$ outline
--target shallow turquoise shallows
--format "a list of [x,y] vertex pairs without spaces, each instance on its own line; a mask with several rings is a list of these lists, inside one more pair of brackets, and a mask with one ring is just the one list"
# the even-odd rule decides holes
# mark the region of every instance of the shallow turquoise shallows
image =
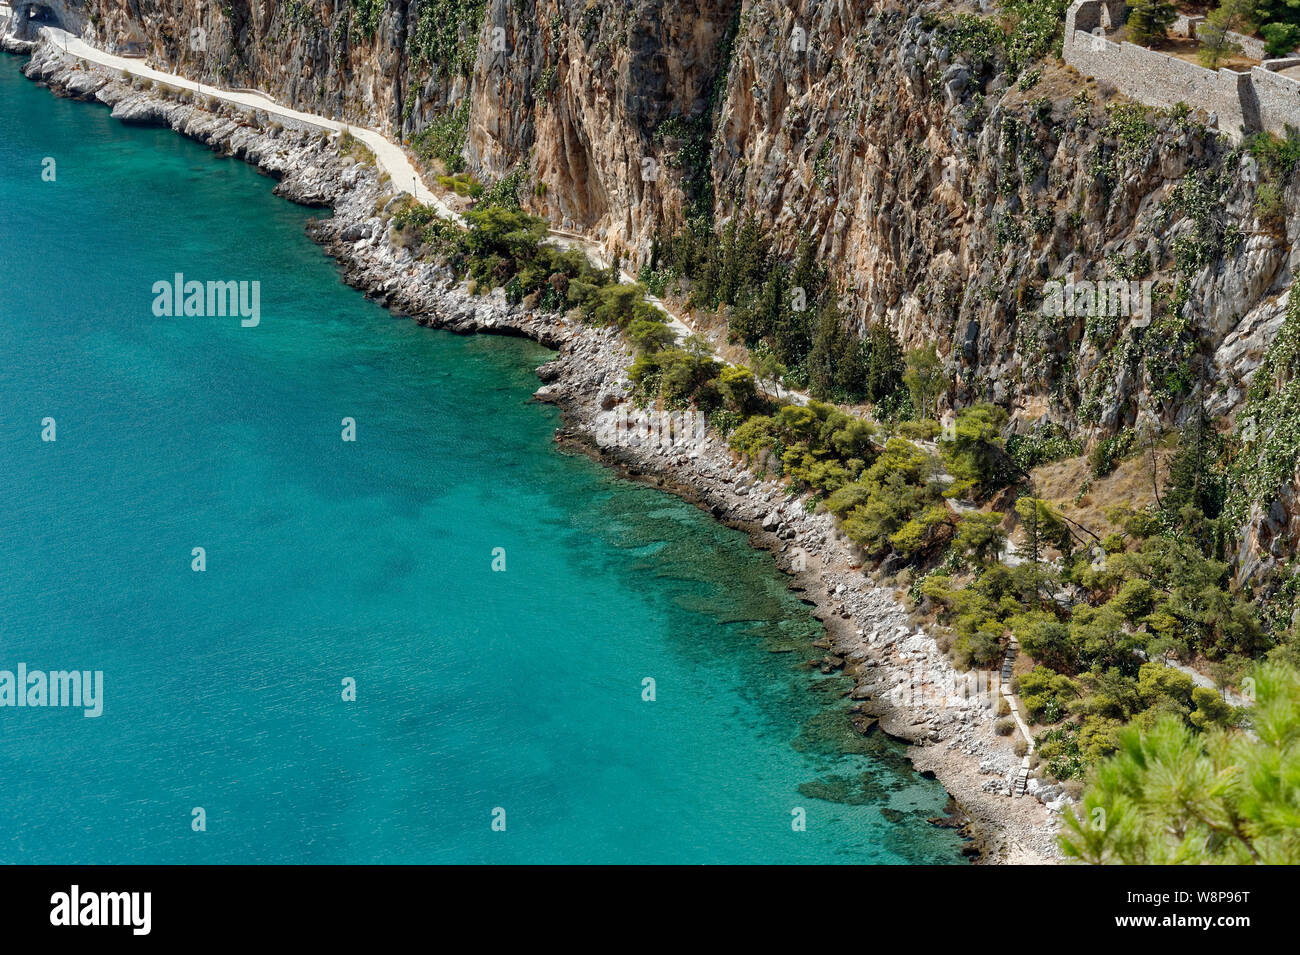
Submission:
[[[843,680],[808,669],[817,626],[764,555],[693,507],[554,448],[555,409],[529,402],[544,349],[515,339],[456,337],[392,317],[340,282],[334,265],[303,233],[309,212],[272,196],[269,180],[168,131],[122,127],[102,107],[59,100],[20,77],[17,58],[0,55],[0,464],[5,484],[0,545],[0,669],[99,670],[105,675],[102,717],[63,708],[0,708],[0,862],[214,863],[219,862],[961,862],[961,837],[926,820],[943,814],[946,793],[911,769],[895,742],[849,731]],[[155,318],[152,285],[178,272],[193,280],[260,281],[261,325],[244,329],[237,318]],[[356,442],[341,440],[343,418],[356,419]],[[206,549],[206,572],[191,570],[194,547]],[[493,549],[505,548],[506,572],[492,571]],[[42,441],[43,419],[55,419],[55,442]],[[656,700],[642,701],[644,678],[655,680]],[[343,700],[345,679],[355,679],[356,702]]]

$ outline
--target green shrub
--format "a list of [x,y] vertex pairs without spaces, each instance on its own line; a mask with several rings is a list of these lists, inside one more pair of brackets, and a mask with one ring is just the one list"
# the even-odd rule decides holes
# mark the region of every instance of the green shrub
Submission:
[[963,514],[958,524],[953,543],[954,549],[959,553],[970,556],[981,562],[997,556],[1001,550],[1006,538],[1000,527],[1004,514],[997,512],[982,512],[974,511]]
[[1046,770],[1056,779],[1063,780],[1083,777],[1087,765],[1079,745],[1077,725],[1066,724],[1047,731],[1035,738],[1036,750]]
[[475,209],[485,209],[493,206],[520,212],[519,194],[526,184],[528,178],[527,173],[522,167],[517,167],[505,176],[483,189],[475,205]]
[[910,545],[917,541],[917,532],[934,530],[938,523],[938,512],[930,510],[942,500],[940,488],[934,478],[936,463],[932,457],[908,442],[892,438],[860,478],[834,491],[825,502],[828,509],[842,519],[845,533],[868,553],[881,554],[895,548],[891,538],[924,510],[929,515],[902,540]]
[[662,400],[670,407],[681,407],[693,402],[704,411],[715,409],[720,401],[715,381],[721,367],[716,360],[688,342],[684,348],[668,348],[639,355],[629,370],[629,377],[637,387],[642,400]]
[[1019,677],[1019,697],[1034,722],[1048,724],[1057,722],[1065,715],[1068,705],[1080,695],[1080,688],[1069,678],[1041,665]]
[[637,351],[642,354],[660,351],[676,343],[676,333],[662,321],[649,318],[636,318],[630,322],[627,328],[627,337]]
[[479,198],[485,189],[473,176],[462,173],[450,176],[444,175],[438,176],[436,180],[442,187],[454,192],[458,195],[469,198]]
[[1008,626],[1016,636],[1023,651],[1043,665],[1054,670],[1073,669],[1077,666],[1079,648],[1075,642],[1068,623],[1062,620],[1053,612],[1041,610],[1030,610],[1013,616],[1008,620]]
[[1294,51],[1300,42],[1300,24],[1275,22],[1266,24],[1260,28],[1260,33],[1265,41],[1267,54],[1272,57],[1282,57]]
[[934,545],[940,528],[950,527],[952,519],[948,508],[941,504],[933,504],[914,514],[895,532],[889,536],[889,542],[898,553],[907,558],[916,557]]
[[437,213],[432,207],[410,200],[397,212],[393,216],[390,221],[391,226],[399,231],[412,228],[421,229],[437,218]]
[[1011,477],[1009,461],[1002,447],[1001,429],[1007,422],[1006,412],[992,404],[976,404],[959,412],[953,431],[938,443],[945,469],[958,481],[949,491],[949,496],[956,497],[969,491],[974,494],[981,495],[1005,484]]
[[[752,456],[769,447],[780,457],[782,473],[797,485],[825,493],[835,492],[859,476],[876,453],[873,441],[874,430],[869,422],[848,416],[829,405],[814,401],[805,406],[791,405],[783,407],[772,416],[757,417],[737,428],[731,439],[736,450]],[[751,396],[752,373],[742,369],[726,370],[720,375],[718,385],[720,395],[731,404],[742,398],[754,409],[759,403],[756,393]]]
[[756,409],[760,403],[754,373],[747,368],[730,366],[723,369],[718,378],[718,389],[727,408],[743,416]]
[[1126,22],[1133,42],[1145,45],[1155,44],[1166,40],[1168,27],[1177,19],[1177,13],[1172,4],[1161,0],[1133,0],[1129,7],[1128,18]]
[[1082,442],[1071,438],[1062,426],[1053,423],[1049,423],[1029,433],[1013,435],[1006,440],[1005,448],[1008,455],[1018,468],[1027,472],[1040,465],[1075,456],[1082,452]]
[[775,447],[780,430],[774,419],[769,416],[755,415],[739,425],[732,433],[730,443],[735,450],[752,458],[756,457],[763,451]]
[[613,325],[623,329],[635,317],[645,320],[662,314],[644,301],[645,289],[642,285],[610,284],[598,289],[591,310],[591,318],[594,323],[600,325]]
[[955,664],[961,669],[978,668],[986,669],[993,667],[1003,658],[1004,652],[1002,641],[1002,633],[990,622],[972,631],[959,635],[952,645],[951,652]]
[[1121,459],[1131,451],[1135,440],[1134,432],[1127,428],[1117,434],[1100,440],[1089,453],[1089,461],[1093,476],[1104,477],[1110,474]]
[[942,426],[936,421],[932,419],[924,419],[920,421],[901,421],[897,427],[897,433],[901,436],[913,440],[930,440],[936,437],[942,430]]

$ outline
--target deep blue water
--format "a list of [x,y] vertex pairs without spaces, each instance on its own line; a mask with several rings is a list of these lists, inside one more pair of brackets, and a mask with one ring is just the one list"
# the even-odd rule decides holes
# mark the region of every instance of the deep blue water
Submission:
[[[0,55],[0,467],[0,666],[104,671],[103,716],[62,708],[0,708],[0,862],[959,862],[960,837],[925,821],[943,811],[945,792],[910,769],[896,743],[847,730],[843,680],[806,669],[817,626],[764,555],[693,507],[554,448],[555,409],[529,402],[545,350],[520,340],[456,337],[392,317],[348,288],[302,228],[310,213],[271,195],[271,181],[168,131],[122,127],[103,108],[58,99],[20,77],[18,58]],[[195,279],[260,281],[262,324],[244,329],[237,318],[155,318],[151,285],[178,272]],[[342,418],[357,420],[357,441],[340,440]],[[206,548],[207,571],[190,570],[194,546]],[[57,441],[41,441],[42,419],[55,418]],[[807,831],[792,831],[792,808],[806,809]],[[640,698],[645,676],[657,680],[657,701]],[[495,547],[506,549],[506,572],[490,569]],[[491,830],[493,808],[506,809],[506,831]],[[192,831],[193,808],[205,809],[207,831]],[[356,702],[341,699],[346,677],[357,681]],[[45,157],[55,160],[55,182],[42,179]]]

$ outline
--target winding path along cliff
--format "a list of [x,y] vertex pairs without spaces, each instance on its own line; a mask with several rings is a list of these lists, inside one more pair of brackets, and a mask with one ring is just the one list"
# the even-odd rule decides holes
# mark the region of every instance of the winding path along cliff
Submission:
[[87,68],[49,43],[35,49],[25,72],[58,92],[108,104],[125,121],[162,123],[218,150],[246,160],[280,180],[275,192],[296,201],[334,207],[334,216],[313,225],[314,236],[341,262],[345,279],[392,309],[425,324],[458,331],[525,335],[559,350],[557,358],[538,371],[546,383],[537,397],[558,403],[566,413],[562,439],[600,455],[629,474],[688,497],[720,519],[749,531],[756,544],[770,548],[827,628],[825,667],[846,669],[858,685],[853,697],[865,732],[876,718],[887,731],[913,742],[917,766],[934,771],[970,817],[987,861],[1032,862],[1054,859],[1053,826],[1039,800],[1008,796],[1019,763],[1005,739],[993,733],[995,694],[983,693],[954,671],[928,635],[915,627],[892,594],[869,585],[828,515],[808,513],[801,498],[788,499],[779,484],[754,478],[714,433],[687,433],[678,441],[666,422],[640,419],[629,410],[628,349],[612,330],[596,329],[555,315],[507,305],[499,288],[492,296],[470,297],[445,269],[417,260],[391,243],[383,212],[399,192],[373,168],[340,153],[336,139],[303,129],[264,127],[241,112],[220,116],[125,84],[117,70]]

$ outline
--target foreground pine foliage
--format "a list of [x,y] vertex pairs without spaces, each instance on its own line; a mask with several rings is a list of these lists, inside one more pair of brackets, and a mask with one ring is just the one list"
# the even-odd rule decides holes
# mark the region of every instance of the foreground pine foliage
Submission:
[[1249,730],[1216,728],[1200,735],[1175,717],[1164,717],[1148,730],[1130,727],[1121,734],[1119,751],[1098,766],[1079,813],[1068,812],[1060,846],[1068,857],[1092,864],[1295,864],[1300,862],[1300,674],[1283,664],[1264,664],[1253,675],[1257,703],[1249,711]]

